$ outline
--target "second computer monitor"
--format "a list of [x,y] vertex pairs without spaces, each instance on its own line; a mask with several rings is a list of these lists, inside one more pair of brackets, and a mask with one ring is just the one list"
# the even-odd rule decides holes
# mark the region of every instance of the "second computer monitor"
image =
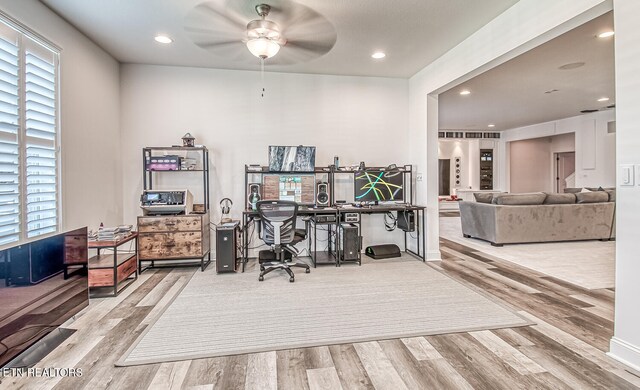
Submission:
[[354,183],[355,193],[355,201],[404,201],[404,197],[403,174],[399,172],[371,171],[360,171],[355,173]]
[[287,200],[294,201],[303,205],[315,205],[315,175],[311,174],[307,175],[295,174],[269,174],[263,176],[263,194],[265,200]]

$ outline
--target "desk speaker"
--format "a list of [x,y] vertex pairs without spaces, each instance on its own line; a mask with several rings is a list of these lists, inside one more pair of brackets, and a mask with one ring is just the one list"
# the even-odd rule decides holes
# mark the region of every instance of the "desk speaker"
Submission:
[[330,202],[329,191],[329,184],[326,182],[318,182],[316,185],[316,206],[321,207],[325,207],[329,206]]
[[262,196],[262,185],[259,183],[250,183],[248,187],[247,205],[247,209],[256,210],[256,206],[257,202],[261,200]]

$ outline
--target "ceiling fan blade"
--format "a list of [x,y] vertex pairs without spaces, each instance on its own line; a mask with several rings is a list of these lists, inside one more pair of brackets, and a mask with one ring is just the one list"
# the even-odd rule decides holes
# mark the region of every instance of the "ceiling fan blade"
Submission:
[[321,55],[325,54],[331,50],[336,42],[307,41],[300,41],[287,41],[287,44],[284,46],[288,49],[299,50]]
[[[191,19],[192,22],[200,22],[194,25],[196,25],[215,27],[217,31],[221,24],[228,28],[230,27],[236,31],[243,32],[246,30],[246,25],[247,21],[244,17],[233,12],[227,8],[219,10],[215,2],[210,1],[201,4],[192,9],[185,19]],[[193,25],[192,23],[185,23],[185,25]]]
[[227,46],[243,46],[242,42],[238,40],[226,40],[224,41],[208,41],[194,42],[200,47],[208,50],[213,49],[219,48]]

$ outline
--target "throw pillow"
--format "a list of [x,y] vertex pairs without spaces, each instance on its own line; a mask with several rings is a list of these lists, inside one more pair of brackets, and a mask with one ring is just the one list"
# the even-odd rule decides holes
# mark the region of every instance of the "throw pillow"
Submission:
[[494,203],[500,205],[542,205],[547,195],[541,192],[540,192],[538,193],[532,193],[510,194],[506,194],[498,196]]
[[603,191],[594,191],[592,192],[582,192],[576,194],[577,203],[594,203],[609,202],[609,194]]
[[485,203],[489,204],[492,203],[493,198],[493,194],[491,193],[474,193],[474,197],[477,203]]
[[609,196],[609,202],[615,202],[616,200],[616,190],[614,189],[612,190],[605,190],[605,191]]
[[576,195],[573,193],[547,193],[543,204],[572,204],[576,203]]

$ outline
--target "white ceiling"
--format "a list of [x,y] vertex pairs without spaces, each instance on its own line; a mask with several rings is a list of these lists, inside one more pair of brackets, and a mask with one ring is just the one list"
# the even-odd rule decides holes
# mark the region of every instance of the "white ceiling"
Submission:
[[[498,131],[580,115],[580,111],[586,109],[603,109],[608,105],[615,103],[614,58],[614,38],[596,38],[600,32],[613,29],[613,16],[610,12],[536,48],[439,95],[439,115],[440,129],[449,129]],[[559,70],[559,66],[584,61],[584,66],[571,70]],[[458,93],[465,89],[472,91],[470,95],[462,96]],[[600,97],[610,97],[609,102],[597,102]],[[559,90],[548,95],[544,91]],[[496,128],[487,128],[492,122]]]
[[[335,46],[325,55],[308,62],[290,65],[267,65],[267,70],[286,72],[392,77],[408,78],[455,46],[519,0],[404,0],[400,1],[378,0],[296,0],[300,4],[306,6],[322,15],[334,26],[337,36]],[[80,30],[121,62],[234,69],[259,70],[259,60],[247,53],[240,61],[211,53],[194,44],[184,29],[185,18],[192,9],[206,0],[40,0]],[[270,1],[242,0],[247,11],[246,22],[256,18],[251,5]],[[157,33],[167,34],[176,41],[165,47],[152,40]],[[221,9],[232,1],[234,6],[241,0],[209,0]],[[387,58],[376,61],[369,56],[377,50],[386,52]],[[287,0],[271,0],[285,5]],[[238,45],[242,45],[242,37],[238,37]]]

